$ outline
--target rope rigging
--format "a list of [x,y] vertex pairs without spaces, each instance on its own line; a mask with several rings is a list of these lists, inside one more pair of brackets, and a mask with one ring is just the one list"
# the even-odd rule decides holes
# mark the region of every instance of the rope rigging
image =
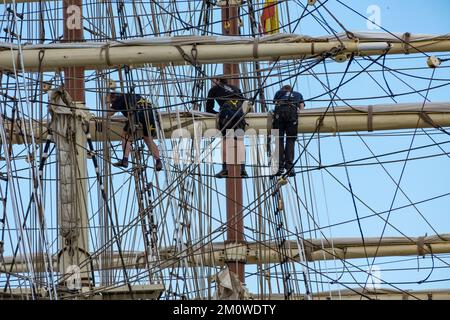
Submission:
[[[104,295],[110,289],[122,290],[134,298],[142,297],[134,285],[144,285],[154,289],[160,299],[213,299],[222,289],[217,279],[229,258],[246,262],[244,281],[248,289],[262,299],[280,294],[285,299],[321,299],[324,293],[330,299],[343,298],[343,288],[364,299],[383,297],[366,291],[379,280],[382,285],[417,299],[414,292],[409,293],[407,284],[424,285],[450,282],[436,270],[449,270],[450,258],[431,243],[420,244],[410,233],[433,234],[445,246],[448,238],[440,233],[448,227],[429,209],[448,201],[444,170],[437,176],[435,168],[444,167],[450,157],[447,151],[449,131],[425,110],[416,118],[430,129],[416,128],[386,132],[340,132],[334,107],[341,103],[360,115],[365,112],[353,105],[358,100],[372,105],[376,101],[399,103],[418,97],[424,105],[440,99],[450,83],[447,54],[436,55],[440,65],[429,72],[423,60],[431,55],[406,37],[402,37],[384,28],[396,44],[401,43],[404,49],[419,52],[395,58],[389,57],[389,50],[378,56],[348,57],[344,65],[335,61],[343,46],[309,58],[288,60],[274,55],[271,61],[239,62],[239,69],[229,76],[240,80],[243,95],[256,112],[268,112],[276,105],[272,99],[281,86],[289,84],[304,94],[310,85],[305,101],[308,108],[328,104],[313,131],[295,144],[296,155],[293,169],[299,176],[277,178],[270,174],[273,138],[261,133],[244,139],[250,176],[217,180],[214,174],[220,164],[220,135],[201,137],[205,122],[191,110],[200,111],[207,101],[208,81],[222,72],[221,65],[201,64],[201,43],[176,47],[185,65],[123,65],[84,73],[87,111],[92,114],[96,133],[85,121],[81,130],[87,142],[80,142],[67,134],[74,152],[87,152],[87,174],[77,179],[86,183],[86,191],[83,195],[88,216],[84,230],[89,241],[78,267],[89,271],[90,295]],[[58,199],[61,174],[57,173],[61,160],[57,142],[65,135],[52,128],[54,117],[44,110],[53,105],[44,98],[47,86],[59,87],[70,80],[64,70],[44,71],[49,52],[42,49],[38,56],[38,71],[24,73],[23,54],[17,54],[14,70],[0,72],[1,90],[0,147],[0,276],[1,296],[15,296],[18,290],[35,299],[45,292],[48,299],[71,299],[79,296],[80,292],[68,290],[63,284],[71,277],[57,268],[61,248]],[[216,1],[122,1],[82,4],[85,41],[119,41],[150,36],[219,36],[221,26],[239,17],[239,36],[252,36],[256,44],[264,33],[259,29],[265,1],[247,1],[237,8],[238,17],[221,18],[221,8]],[[51,2],[6,5],[2,13],[0,39],[7,44],[6,50],[24,50],[25,45],[62,43],[61,8]],[[326,32],[328,40],[343,44],[342,32],[352,39],[351,20],[342,20],[334,5],[366,21],[365,15],[337,0],[316,1],[314,5],[296,1],[278,1],[278,26],[274,32]],[[111,91],[110,82],[118,83],[120,93],[142,95],[149,103],[142,106],[127,105],[129,136],[113,137],[106,98]],[[415,259],[383,258],[389,237],[402,235],[404,245],[416,246],[421,263],[414,266]],[[226,202],[231,206],[241,205],[245,242],[235,247],[226,246],[227,232],[240,232],[226,216]],[[155,133],[163,170],[159,173],[141,133],[150,122],[152,114],[155,126],[146,128]],[[112,162],[124,154],[121,138],[131,145],[131,169],[112,169]],[[342,247],[337,236],[348,235],[358,244],[359,255],[365,262],[351,260],[352,246]],[[242,204],[225,192],[226,184],[242,178]],[[195,137],[169,136],[167,122],[171,130],[190,129]],[[325,115],[334,118],[335,132],[323,133]],[[367,268],[389,263],[378,280]],[[250,109],[227,120],[228,124],[249,117]],[[83,111],[79,105],[70,104],[66,107],[73,116]],[[412,186],[424,184],[419,198]],[[365,182],[357,173],[359,169],[370,175]],[[426,178],[416,166],[428,166]],[[412,227],[402,225],[400,217],[407,218]],[[13,133],[21,144],[10,143]],[[409,278],[396,276],[410,270]],[[257,253],[270,253],[272,261]],[[142,110],[146,121],[138,120]]]

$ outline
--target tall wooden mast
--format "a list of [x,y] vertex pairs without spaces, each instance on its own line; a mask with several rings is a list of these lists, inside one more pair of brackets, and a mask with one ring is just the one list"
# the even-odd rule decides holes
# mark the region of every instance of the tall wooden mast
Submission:
[[[82,289],[79,287],[88,287],[90,283],[88,268],[85,262],[89,257],[88,250],[87,198],[86,179],[87,175],[86,162],[86,138],[82,128],[83,122],[83,111],[85,104],[84,67],[65,67],[64,72],[64,90],[59,92],[64,95],[65,91],[71,98],[63,100],[64,104],[70,105],[71,108],[57,107],[52,106],[55,126],[55,140],[58,151],[58,171],[59,175],[58,186],[58,211],[60,234],[59,269],[61,277],[61,284],[67,286],[68,289]],[[64,42],[83,42],[82,14],[82,0],[63,0],[63,18]]]
[[[83,42],[84,38],[83,36],[82,17],[82,0],[63,0],[64,42]],[[75,102],[84,104],[85,100],[84,67],[71,67],[69,68],[64,68],[64,86]]]
[[[242,182],[240,166],[238,163],[238,146],[234,139],[229,139],[232,145],[231,149],[227,147],[227,151],[232,152],[233,156],[227,155],[227,159],[232,159],[232,163],[227,163],[229,176],[226,180],[226,194],[227,198],[226,202],[227,220],[227,243],[237,248],[243,248],[242,244],[244,244],[243,211],[242,213],[243,203]],[[227,36],[239,35],[239,9],[238,4],[232,3],[235,1],[229,1],[222,9],[222,33]],[[227,257],[227,264],[230,270],[236,274],[241,282],[244,282],[245,263],[245,259],[239,259],[240,255],[238,254]],[[231,85],[239,86],[239,64],[224,63],[223,67],[224,75],[228,76]]]

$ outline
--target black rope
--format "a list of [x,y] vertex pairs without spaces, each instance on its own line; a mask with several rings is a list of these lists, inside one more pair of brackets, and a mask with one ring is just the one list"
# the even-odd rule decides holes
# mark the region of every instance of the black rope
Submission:
[[127,287],[133,300],[134,295],[129,278],[123,255],[122,249],[121,238],[118,231],[116,229],[111,211],[108,204],[108,201],[100,173],[95,153],[95,150],[89,130],[89,123],[84,123],[83,125],[92,161],[95,169],[96,175],[97,180],[101,190],[101,193],[105,207],[111,223],[114,238],[117,244],[118,251],[122,266],[122,268],[126,282]]

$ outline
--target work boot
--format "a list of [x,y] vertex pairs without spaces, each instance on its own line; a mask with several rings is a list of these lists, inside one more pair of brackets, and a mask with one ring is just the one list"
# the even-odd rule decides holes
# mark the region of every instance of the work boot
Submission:
[[228,177],[228,172],[226,164],[223,164],[222,166],[222,170],[218,173],[215,176],[215,177],[221,179],[219,178],[224,178]]
[[128,160],[124,159],[121,160],[117,162],[111,164],[114,166],[117,167],[127,168],[128,166]]
[[155,164],[155,170],[157,171],[161,171],[163,167],[163,165],[161,159],[156,159]]
[[245,169],[245,164],[241,164],[241,177],[247,178],[248,176],[248,175]]
[[287,169],[287,176],[290,177],[294,177],[296,175],[295,170],[295,168],[293,167],[289,168],[291,169]]

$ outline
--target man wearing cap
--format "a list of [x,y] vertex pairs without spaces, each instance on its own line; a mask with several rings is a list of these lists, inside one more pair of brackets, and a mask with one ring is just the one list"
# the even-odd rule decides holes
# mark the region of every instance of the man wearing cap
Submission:
[[[227,130],[244,129],[246,124],[243,111],[242,110],[242,105],[245,99],[240,89],[233,85],[228,83],[226,76],[221,75],[213,79],[213,85],[208,93],[206,104],[206,112],[217,114],[218,112],[219,124],[219,129],[223,135],[222,144],[222,161],[223,159],[222,170],[215,176],[218,178],[224,178],[228,176],[228,171],[226,161],[226,138]],[[241,164],[241,177],[249,177],[245,169],[245,164]],[[219,105],[219,112],[214,110],[214,104],[216,101]],[[243,150],[243,141],[235,138],[242,146],[238,149]]]
[[303,96],[289,85],[285,85],[275,94],[274,98],[275,108],[272,129],[279,129],[279,141],[278,145],[279,149],[279,155],[278,164],[279,168],[276,175],[282,175],[285,168],[288,176],[295,176],[294,165],[295,143],[298,131],[298,111],[303,110],[305,105],[304,103]]

